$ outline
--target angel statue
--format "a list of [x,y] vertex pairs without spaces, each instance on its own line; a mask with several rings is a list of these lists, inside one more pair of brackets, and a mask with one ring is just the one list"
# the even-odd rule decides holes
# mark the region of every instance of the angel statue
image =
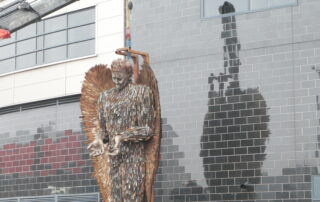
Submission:
[[[154,193],[152,187],[159,161],[159,152],[161,132],[159,95],[156,80],[153,72],[149,65],[149,59],[147,53],[140,52],[129,49],[119,49],[116,53],[122,55],[130,55],[134,62],[133,66],[127,59],[118,59],[113,61],[110,69],[103,65],[97,65],[89,70],[86,74],[82,89],[81,101],[81,107],[84,127],[89,140],[89,144],[88,148],[93,162],[94,174],[97,180],[104,202],[154,202]],[[139,71],[138,55],[143,55],[144,61],[141,71]],[[134,75],[134,82],[132,82],[132,75]]]

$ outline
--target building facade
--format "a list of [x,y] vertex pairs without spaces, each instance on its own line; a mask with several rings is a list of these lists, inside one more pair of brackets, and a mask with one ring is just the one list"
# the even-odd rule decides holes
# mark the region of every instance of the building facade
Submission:
[[[253,201],[264,202],[273,201],[308,202],[320,200],[319,150],[320,116],[320,25],[317,19],[320,2],[313,0],[232,0],[226,1],[200,0],[134,0],[132,15],[132,48],[148,52],[159,84],[162,113],[162,140],[160,165],[154,186],[157,202],[184,201]],[[98,191],[95,180],[92,176],[92,167],[85,144],[86,139],[81,126],[79,103],[80,88],[85,72],[96,63],[108,64],[117,57],[112,53],[115,49],[123,46],[124,2],[119,0],[97,0],[93,1],[79,1],[51,15],[43,21],[19,31],[8,41],[0,40],[0,159],[0,201],[35,201],[36,196],[41,201],[98,201]]]
[[79,99],[85,72],[97,64],[109,64],[118,57],[113,52],[124,45],[124,2],[117,0],[94,0],[92,1],[78,1],[52,14],[41,21],[30,25],[12,34],[11,39],[0,40],[0,132],[0,201],[98,201],[99,197],[97,184],[92,174],[92,168],[86,145],[87,140],[81,124]]
[[308,0],[288,1],[232,0],[226,1],[194,0],[182,1],[165,0],[163,1],[134,1],[132,45],[135,49],[146,51],[150,53],[152,64],[159,82],[163,122],[163,135],[161,151],[161,161],[155,186],[157,201],[301,201],[319,201],[319,106],[320,84],[319,64],[320,60],[318,10],[320,6],[318,1]]

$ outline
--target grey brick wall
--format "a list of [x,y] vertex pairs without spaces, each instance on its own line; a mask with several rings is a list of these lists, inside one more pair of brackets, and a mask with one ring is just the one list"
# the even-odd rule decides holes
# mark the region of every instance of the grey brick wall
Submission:
[[[133,49],[150,52],[151,62],[159,82],[164,127],[161,164],[155,185],[157,201],[311,201],[311,175],[318,175],[319,158],[320,112],[320,29],[319,16],[320,2],[313,0],[299,0],[296,6],[246,14],[236,15],[234,22],[231,18],[219,18],[201,19],[201,9],[200,0],[164,0],[160,1],[150,0],[134,1],[133,20]],[[238,51],[228,51],[223,48],[239,45]],[[240,65],[225,63],[239,59]],[[240,189],[240,184],[248,183],[247,189]],[[239,54],[230,59],[235,52]]]
[[56,105],[56,101],[46,103],[40,108],[19,111],[0,115],[0,199],[4,198],[61,194],[80,194],[98,192],[97,182],[93,177],[93,169],[85,143],[87,139],[83,131],[79,116],[80,116],[80,107],[78,102]]

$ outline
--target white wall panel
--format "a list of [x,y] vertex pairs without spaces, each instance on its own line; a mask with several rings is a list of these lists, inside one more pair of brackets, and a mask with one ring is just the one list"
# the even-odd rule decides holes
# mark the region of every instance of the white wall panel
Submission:
[[70,5],[66,7],[66,12],[69,12],[84,8],[96,5],[99,1],[95,0],[81,0],[76,2],[72,4],[70,4]]
[[16,87],[14,93],[14,102],[15,104],[34,101],[46,99],[56,97],[64,96],[65,94],[65,79],[56,79],[58,80],[53,80],[45,82],[35,83],[36,84],[27,85],[19,87]]
[[124,29],[123,22],[123,16],[118,16],[116,17],[104,19],[102,20],[97,22],[98,33],[97,34],[98,37],[121,33],[122,34]]
[[15,87],[16,87],[33,84],[36,83],[45,82],[53,80],[60,79],[65,77],[65,64],[57,64],[59,65],[49,66],[45,67],[34,70],[26,71],[15,74]]
[[77,60],[70,62],[69,62],[65,64],[66,70],[66,76],[83,75],[92,67],[96,64],[96,57],[92,58],[90,58]]
[[0,90],[0,106],[4,106],[11,105],[13,102],[13,89],[8,89],[6,90]]
[[9,75],[1,77],[0,78],[0,91],[3,90],[9,89],[13,88],[14,82],[14,75]]
[[[96,64],[103,64],[108,65],[109,68],[113,60],[120,58],[122,56],[117,55],[113,53],[103,53],[105,54],[100,54],[96,61]],[[121,47],[120,45],[119,47]]]
[[81,92],[82,82],[84,80],[84,76],[82,75],[78,76],[75,76],[66,78],[66,94],[70,95],[73,94],[79,94],[77,93]]
[[123,40],[123,35],[121,32],[120,34],[116,34],[104,37],[98,38],[97,45],[97,52],[98,54],[109,53],[113,52],[118,48],[123,47],[124,39]]

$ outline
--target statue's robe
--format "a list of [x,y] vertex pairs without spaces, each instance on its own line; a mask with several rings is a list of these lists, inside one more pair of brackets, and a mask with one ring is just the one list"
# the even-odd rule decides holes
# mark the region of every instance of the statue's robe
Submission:
[[115,148],[114,136],[119,135],[123,136],[127,141],[121,143],[119,153],[113,156],[109,155],[109,167],[108,171],[109,179],[109,202],[116,202],[128,201],[133,202],[140,202],[144,200],[145,166],[145,141],[149,140],[152,135],[154,121],[155,119],[153,94],[149,87],[142,85],[134,85],[130,83],[123,89],[119,92],[116,88],[112,88],[101,93],[98,100],[97,106],[98,118],[99,122],[97,127],[97,131],[103,139],[108,140],[106,151],[107,152]]

